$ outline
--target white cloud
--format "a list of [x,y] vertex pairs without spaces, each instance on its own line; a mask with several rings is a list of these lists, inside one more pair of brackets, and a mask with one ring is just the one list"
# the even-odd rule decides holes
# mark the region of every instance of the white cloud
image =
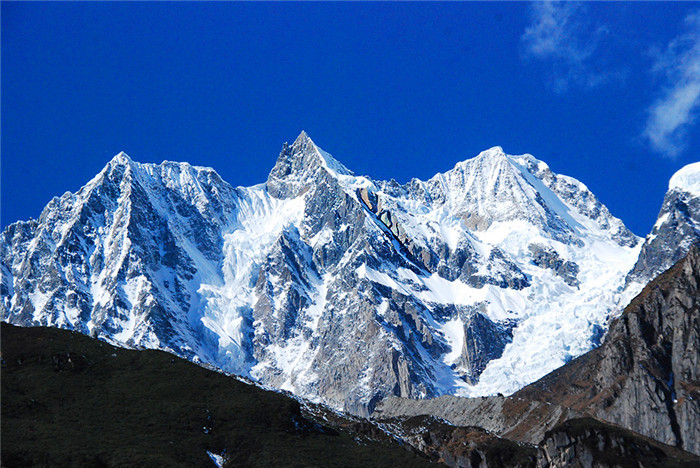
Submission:
[[653,149],[670,157],[675,157],[685,148],[687,133],[694,122],[700,107],[700,10],[685,17],[686,31],[668,44],[666,50],[655,53],[657,57],[654,72],[664,77],[666,85],[662,95],[651,106],[643,135],[648,141]]
[[548,2],[536,2],[531,5],[532,22],[525,30],[520,39],[525,48],[525,56],[549,62],[552,66],[552,84],[557,92],[566,91],[570,85],[577,85],[586,88],[594,87],[608,80],[612,74],[593,70],[591,63],[601,38],[607,31],[602,27],[595,27],[586,20],[585,6],[575,2]]

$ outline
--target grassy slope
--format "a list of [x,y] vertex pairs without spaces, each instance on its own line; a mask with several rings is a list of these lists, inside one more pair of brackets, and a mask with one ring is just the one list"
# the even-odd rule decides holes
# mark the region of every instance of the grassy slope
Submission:
[[297,401],[280,394],[265,391],[159,351],[136,351],[117,348],[77,333],[49,328],[19,328],[2,323],[2,466],[215,466],[205,451],[219,454],[225,451],[230,466],[424,466],[428,461],[394,444],[374,442],[355,434],[326,429],[303,418]]

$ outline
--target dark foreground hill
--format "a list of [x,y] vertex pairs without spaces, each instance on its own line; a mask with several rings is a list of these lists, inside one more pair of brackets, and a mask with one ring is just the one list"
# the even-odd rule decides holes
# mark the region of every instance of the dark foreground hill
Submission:
[[226,466],[422,466],[431,464],[424,456],[410,452],[371,424],[335,417],[333,424],[319,424],[304,413],[298,401],[278,393],[266,391],[160,351],[137,351],[118,348],[78,333],[50,328],[20,328],[2,323],[2,467],[49,466],[161,466],[214,467],[216,455],[222,457]]
[[[518,437],[502,437],[478,427],[454,426],[433,417],[396,418],[375,423],[336,413],[322,406],[300,402],[281,394],[264,390],[159,351],[138,351],[121,349],[77,333],[51,328],[21,328],[2,323],[2,466],[216,466],[237,466],[426,466],[436,461],[459,467],[530,467],[571,466],[623,466],[697,466],[698,457],[593,419],[575,419],[553,426],[536,445],[516,441]],[[406,449],[409,445],[424,453],[426,457]],[[406,444],[403,448],[387,432]],[[490,417],[485,410],[481,418]]]

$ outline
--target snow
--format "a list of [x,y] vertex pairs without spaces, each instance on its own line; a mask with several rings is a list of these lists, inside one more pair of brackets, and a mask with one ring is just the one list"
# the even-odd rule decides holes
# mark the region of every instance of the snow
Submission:
[[293,145],[299,145],[306,144],[307,148],[311,148],[311,150],[320,160],[324,168],[332,175],[336,177],[342,175],[352,175],[352,173],[342,164],[331,155],[320,148],[309,138],[305,131],[302,131]]
[[626,303],[626,298],[620,294],[624,286],[624,277],[636,260],[640,246],[633,248],[625,248],[598,241],[592,241],[573,258],[581,269],[579,276],[582,284],[578,289],[567,285],[549,270],[536,271],[534,267],[527,272],[532,274],[532,286],[523,291],[527,296],[519,323],[514,331],[512,344],[507,345],[501,358],[490,362],[481,376],[478,385],[459,391],[462,396],[475,396],[499,393],[509,394],[534,381],[567,362],[571,359],[590,350],[593,345],[590,339],[600,329],[605,327],[608,317],[617,313]]
[[312,347],[312,342],[318,338],[320,321],[327,304],[327,296],[329,284],[333,281],[333,277],[327,276],[314,281],[315,293],[312,299],[312,304],[300,313],[303,315],[302,320],[304,327],[297,330],[291,338],[283,343],[275,343],[267,347],[273,357],[271,361],[259,363],[251,369],[251,376],[261,378],[266,370],[271,367],[280,370],[284,381],[279,385],[280,389],[289,391],[296,394],[305,394],[312,401],[319,401],[318,397],[306,391],[307,387],[312,386],[316,378],[316,373],[313,367],[315,351]]
[[383,299],[376,312],[377,316],[381,317],[385,317],[390,305],[388,300],[387,299]]
[[[598,240],[591,240],[584,249],[572,249],[569,254],[581,268],[579,276],[583,284],[579,289],[568,285],[551,271],[532,266],[525,272],[530,274],[532,285],[521,291],[487,285],[481,288],[473,288],[458,280],[449,281],[436,275],[421,276],[408,269],[400,268],[395,271],[377,271],[362,264],[356,271],[357,275],[416,298],[430,308],[430,304],[448,304],[483,307],[483,313],[494,322],[516,319],[520,323],[515,329],[512,343],[507,345],[501,358],[490,362],[477,385],[471,386],[455,381],[447,381],[444,393],[455,391],[461,396],[479,396],[500,393],[509,394],[589,350],[593,346],[590,339],[622,305],[619,291],[624,287],[624,275],[632,266],[638,255],[639,247],[626,248]],[[433,323],[445,337],[451,350],[441,358],[446,365],[454,364],[461,354],[464,338],[464,324],[458,316],[442,324]],[[513,257],[524,256],[526,251],[516,245],[517,236],[512,224],[508,230],[513,238],[506,242],[507,236],[503,236],[504,225],[495,226],[496,235],[492,237],[499,239],[504,247],[515,250]],[[550,243],[558,249],[567,252],[562,244]],[[519,239],[525,244],[533,238],[527,236]],[[482,238],[488,238],[491,233],[487,232]]]
[[451,349],[451,351],[443,356],[443,360],[447,365],[451,365],[455,363],[461,355],[463,345],[465,338],[464,322],[458,317],[446,322],[441,328],[442,333],[444,334]]
[[[669,218],[671,213],[668,211],[664,213],[663,213],[657,220],[652,229],[652,233],[655,230],[659,229]],[[656,235],[653,236],[656,237]]]
[[700,162],[697,162],[686,165],[674,174],[669,181],[669,190],[677,189],[689,193],[694,196],[700,196]]
[[46,293],[37,288],[36,290],[29,294],[30,300],[34,308],[33,319],[35,322],[39,322],[44,308],[52,296],[53,292]]
[[218,468],[223,468],[225,461],[226,461],[222,454],[216,454],[209,451],[206,451],[207,454],[214,463]]
[[138,316],[133,313],[136,307],[140,305],[140,296],[148,293],[144,291],[150,284],[147,278],[143,274],[128,280],[123,287],[124,293],[129,304],[129,308],[132,313],[125,314],[121,314],[115,317],[114,321],[120,331],[112,335],[112,338],[120,342],[125,342],[134,337],[139,320]]
[[[435,274],[419,275],[408,269],[374,270],[364,265],[355,271],[358,276],[419,299],[429,310],[432,304],[450,304],[477,307],[492,321],[517,320],[512,343],[507,345],[501,358],[491,361],[475,386],[441,376],[443,392],[471,396],[513,392],[593,347],[591,338],[604,328],[609,317],[619,312],[629,297],[621,295],[625,276],[637,259],[641,243],[632,248],[621,246],[612,239],[610,229],[586,216],[527,169],[530,163],[540,171],[549,171],[548,166],[527,155],[519,157],[508,156],[497,147],[480,154],[477,158],[457,164],[453,171],[435,176],[432,180],[439,182],[447,200],[443,205],[426,207],[419,201],[380,195],[384,204],[394,211],[411,241],[426,244],[427,238],[442,241],[454,250],[460,242],[467,241],[479,255],[479,274],[487,274],[485,260],[496,246],[519,266],[530,280],[531,286],[520,291],[489,285],[476,289],[458,280],[449,281]],[[568,285],[551,270],[534,266],[528,246],[534,243],[553,249],[563,261],[573,261],[579,268],[580,287]],[[460,318],[454,317],[444,323],[432,323],[444,336],[451,350],[441,357],[445,364],[454,364],[460,355],[464,338],[464,325]],[[583,245],[567,243],[553,236],[548,225],[532,222],[544,214],[543,207],[542,202],[559,220],[561,229],[569,229]],[[509,214],[493,218],[486,228],[468,230],[458,213],[464,212]],[[588,194],[586,186],[570,177],[556,176],[558,181]],[[529,205],[538,196],[541,202]],[[614,225],[616,220],[611,217],[608,223]]]
[[203,315],[201,319],[202,324],[217,336],[219,352],[227,367],[241,373],[247,374],[246,336],[250,331],[246,325],[248,316],[256,301],[253,289],[257,270],[262,263],[266,254],[285,228],[300,223],[305,206],[303,198],[288,200],[280,200],[270,197],[263,186],[257,186],[247,190],[238,205],[237,219],[224,235],[222,277],[216,274],[204,276],[199,291],[205,302]]

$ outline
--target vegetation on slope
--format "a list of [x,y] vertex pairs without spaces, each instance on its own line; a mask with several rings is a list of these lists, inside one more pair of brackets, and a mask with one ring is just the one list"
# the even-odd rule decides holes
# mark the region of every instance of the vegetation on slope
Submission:
[[117,348],[78,333],[49,328],[20,328],[2,323],[2,463],[4,467],[23,466],[216,466],[207,452],[223,456],[227,466],[421,466],[429,464],[427,459],[409,451],[387,438],[380,442],[356,433],[319,424],[304,416],[297,401],[284,395],[264,390],[159,351],[139,351]]

